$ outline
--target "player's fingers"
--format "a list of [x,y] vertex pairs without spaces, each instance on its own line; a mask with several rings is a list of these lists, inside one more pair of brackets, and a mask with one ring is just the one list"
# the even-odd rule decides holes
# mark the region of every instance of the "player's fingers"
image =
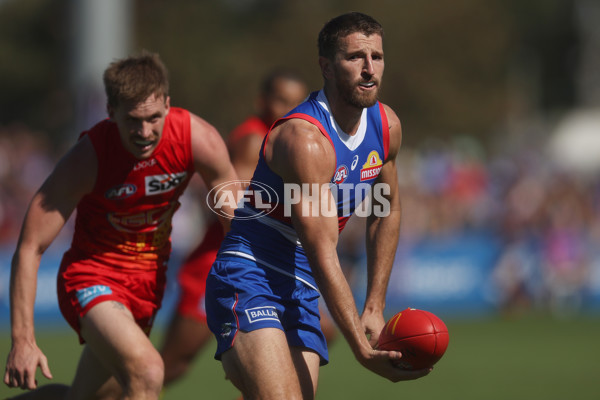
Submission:
[[25,389],[29,389],[31,390],[36,388],[37,387],[37,383],[35,377],[35,370],[31,371],[27,370],[25,372],[24,378],[22,382],[21,388]]
[[8,369],[6,369],[5,372],[3,379],[3,381],[6,385],[10,386],[10,375]]
[[369,339],[369,344],[370,342],[371,346],[375,348],[376,347],[379,340],[380,332],[371,332]]
[[374,349],[373,351],[373,355],[378,358],[385,358],[393,360],[398,360],[402,357],[402,353],[400,351],[386,350],[382,350]]
[[19,387],[21,384],[20,374],[16,371],[11,371],[9,374],[9,384],[7,384],[11,387]]
[[48,364],[47,359],[44,355],[40,360],[40,366],[42,373],[46,378],[50,379],[54,378],[53,377]]

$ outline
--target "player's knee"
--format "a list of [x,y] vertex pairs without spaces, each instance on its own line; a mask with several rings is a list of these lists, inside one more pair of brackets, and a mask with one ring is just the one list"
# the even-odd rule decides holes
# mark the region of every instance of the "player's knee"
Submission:
[[163,385],[165,370],[163,360],[157,352],[150,352],[139,356],[127,363],[127,371],[126,384],[131,391],[141,393],[160,393]]

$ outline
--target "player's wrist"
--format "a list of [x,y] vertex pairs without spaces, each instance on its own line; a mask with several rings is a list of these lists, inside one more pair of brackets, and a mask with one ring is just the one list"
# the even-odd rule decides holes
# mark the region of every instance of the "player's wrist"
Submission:
[[25,334],[18,334],[13,333],[12,336],[12,346],[14,347],[29,346],[34,347],[32,346],[37,346],[35,338],[33,335]]
[[32,322],[23,321],[23,319],[17,318],[13,318],[13,320],[11,323],[11,336],[13,343],[18,342],[35,342],[35,336],[33,324]]
[[376,314],[382,315],[385,308],[385,301],[367,300],[363,309],[363,315],[378,315]]

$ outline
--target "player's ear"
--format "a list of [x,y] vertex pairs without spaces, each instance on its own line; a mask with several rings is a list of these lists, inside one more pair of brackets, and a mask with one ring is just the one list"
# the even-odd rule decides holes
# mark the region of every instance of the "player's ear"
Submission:
[[331,79],[332,77],[332,63],[330,59],[326,57],[322,56],[319,56],[319,65],[321,69],[322,75],[324,79]]
[[165,116],[168,115],[170,107],[170,96],[166,96],[165,101]]

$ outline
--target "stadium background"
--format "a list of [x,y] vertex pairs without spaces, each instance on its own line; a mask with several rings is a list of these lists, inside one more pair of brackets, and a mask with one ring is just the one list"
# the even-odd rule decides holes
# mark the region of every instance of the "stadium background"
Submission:
[[[399,164],[403,206],[403,227],[387,302],[388,316],[407,306],[426,308],[442,316],[452,330],[449,352],[430,377],[416,383],[388,385],[351,362],[345,342],[334,344],[332,366],[323,369],[320,398],[364,398],[368,394],[407,393],[407,397],[490,398],[594,398],[594,348],[600,329],[600,62],[600,4],[592,0],[383,1],[251,0],[190,1],[126,0],[0,0],[0,360],[4,360],[10,346],[8,296],[10,260],[26,205],[55,162],[81,131],[106,115],[100,75],[111,60],[142,49],[159,52],[170,70],[172,104],[190,109],[215,125],[224,136],[251,112],[261,76],[274,66],[297,68],[313,90],[320,88],[321,79],[316,60],[316,34],[325,21],[340,13],[356,9],[375,16],[385,27],[386,70],[381,100],[395,108],[403,123],[404,139]],[[55,274],[62,253],[69,245],[71,225],[67,226],[42,260],[36,304],[37,335],[59,380],[68,382],[74,370],[79,348],[56,307]],[[182,258],[202,235],[203,206],[194,197],[203,193],[196,181],[174,223],[174,252],[169,275],[173,276]],[[364,295],[364,252],[361,220],[354,220],[340,242],[341,259],[359,305]],[[189,398],[199,390],[197,376],[209,374],[205,382],[221,382],[211,398],[234,395],[211,358],[205,351],[191,377],[172,389],[172,398]],[[177,295],[173,278],[155,328],[157,342]],[[0,398],[9,392],[2,386]]]

